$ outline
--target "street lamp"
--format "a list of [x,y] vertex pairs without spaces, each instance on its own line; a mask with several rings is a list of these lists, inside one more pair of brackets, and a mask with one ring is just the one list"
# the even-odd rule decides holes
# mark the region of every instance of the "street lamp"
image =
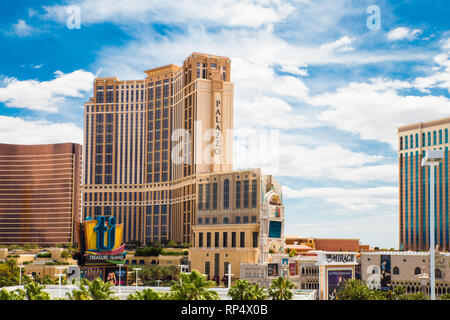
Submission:
[[134,268],[132,269],[136,271],[136,290],[137,292],[138,280],[138,271],[143,269],[141,268]]
[[21,271],[23,267],[24,269],[24,265],[20,265],[18,266],[19,268],[19,274],[20,272],[19,279],[19,288],[21,288],[21,281],[22,277],[22,273]]
[[435,202],[435,179],[436,167],[440,164],[444,157],[444,153],[443,150],[427,150],[426,153],[425,158],[422,159],[422,165],[423,167],[427,166],[430,167],[430,200],[429,198],[430,206],[430,284],[431,300],[436,300],[435,293]]

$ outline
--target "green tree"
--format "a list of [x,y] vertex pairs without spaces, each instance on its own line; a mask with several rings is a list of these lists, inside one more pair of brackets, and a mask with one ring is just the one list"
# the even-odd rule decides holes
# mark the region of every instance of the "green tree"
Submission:
[[243,279],[238,279],[230,288],[228,294],[232,300],[267,300],[268,296],[264,289],[258,286],[258,284],[250,284],[247,280]]
[[24,295],[27,299],[28,300],[51,300],[49,293],[45,292],[44,289],[45,287],[36,282],[30,282],[24,286],[24,291],[20,289],[18,290],[19,294],[24,294]]
[[108,282],[103,282],[103,279],[97,278],[91,282],[86,279],[82,279],[82,283],[80,285],[80,289],[76,289],[71,292],[73,294],[67,293],[68,298],[71,300],[118,300],[118,297],[114,296],[113,292],[111,290],[111,284]]
[[448,294],[443,294],[440,296],[440,300],[450,300],[450,294],[446,293]]
[[5,289],[2,289],[0,292],[0,300],[24,300],[25,298],[25,296],[23,292],[18,292],[18,290],[14,291],[9,291]]
[[134,294],[132,294],[128,295],[127,300],[167,300],[170,298],[169,294],[161,292],[158,292],[153,289],[145,289],[141,291],[138,291]]
[[63,250],[61,254],[61,258],[65,259],[69,258],[70,254],[68,250]]
[[271,285],[269,289],[269,296],[274,300],[292,300],[293,296],[293,292],[291,290],[296,287],[293,283],[286,278],[280,276],[279,278],[275,279],[273,279]]
[[345,280],[344,284],[338,289],[337,294],[337,300],[372,300],[374,297],[374,292],[367,287],[366,283],[363,280],[349,279]]
[[194,270],[190,273],[179,273],[179,279],[180,281],[173,285],[170,290],[171,298],[175,300],[219,300],[219,296],[217,292],[208,289],[215,285],[215,281],[208,281],[205,276],[201,274],[198,271]]

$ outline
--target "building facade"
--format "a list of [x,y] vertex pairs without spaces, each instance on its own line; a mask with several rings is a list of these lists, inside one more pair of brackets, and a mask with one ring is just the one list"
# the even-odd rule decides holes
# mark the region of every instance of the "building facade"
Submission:
[[435,182],[435,243],[439,246],[439,250],[450,251],[449,205],[448,164],[449,154],[449,139],[448,132],[450,128],[450,118],[449,118],[403,126],[398,128],[399,183],[399,244],[400,250],[429,250],[429,192],[430,168],[421,166],[422,159],[425,155],[425,150],[436,149],[444,150],[445,158],[436,169]]
[[231,264],[231,271],[234,278],[240,278],[240,267],[242,263],[259,263],[267,260],[269,252],[277,252],[284,250],[284,208],[282,204],[281,187],[273,176],[262,174],[260,169],[251,169],[198,175],[198,189],[197,218],[196,224],[193,228],[193,242],[189,252],[189,260],[191,269],[195,269],[212,278],[222,279],[228,271],[228,264]]
[[[421,283],[420,275],[430,275],[430,270],[429,263],[430,259],[429,252],[420,252],[378,251],[368,253],[364,251],[361,255],[361,277],[371,289],[390,290],[401,284],[405,288],[407,293],[426,292],[429,296],[430,292],[430,284],[429,279]],[[435,268],[436,284],[436,295],[446,294],[450,293],[450,254],[441,252],[436,254]]]
[[26,243],[45,244],[54,244],[59,243],[72,244],[78,242],[77,226],[80,219],[81,207],[80,187],[81,183],[81,146],[73,143],[63,143],[61,144],[37,145],[22,145],[0,144],[0,244],[22,244]]
[[232,135],[227,134],[233,126],[233,85],[230,81],[230,59],[223,57],[194,53],[184,61],[182,66],[169,65],[145,71],[147,77],[142,80],[121,81],[116,78],[96,78],[94,84],[94,95],[85,105],[84,122],[85,157],[83,183],[83,217],[103,215],[116,217],[117,221],[125,225],[124,241],[134,240],[143,243],[169,240],[190,243],[194,224],[197,196],[197,175],[232,170]]

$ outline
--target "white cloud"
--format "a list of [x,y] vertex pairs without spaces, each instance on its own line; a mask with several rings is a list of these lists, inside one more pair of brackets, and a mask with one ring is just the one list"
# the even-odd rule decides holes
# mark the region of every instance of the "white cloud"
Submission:
[[309,103],[316,106],[329,107],[325,110],[320,112],[319,119],[327,122],[339,129],[360,135],[361,139],[371,139],[389,143],[395,150],[397,146],[397,136],[396,127],[403,125],[432,120],[448,116],[450,108],[450,99],[443,96],[420,96],[409,94],[402,94],[401,90],[415,88],[412,83],[405,81],[390,80],[377,78],[363,83],[353,82],[332,92],[321,94],[310,98]]
[[84,131],[73,123],[62,123],[52,122],[45,120],[28,120],[17,117],[0,116],[0,143],[21,144],[44,144],[69,142],[82,143],[83,132]]
[[13,77],[9,78],[7,77],[3,79],[4,87],[0,87],[0,101],[10,107],[23,108],[34,110],[39,110],[49,112],[58,112],[58,106],[63,104],[67,98],[75,98],[83,97],[85,93],[89,92],[93,86],[94,74],[83,70],[77,70],[71,73],[65,74],[59,71],[55,72],[55,79],[48,81],[27,80],[21,81]]
[[[81,24],[87,24],[109,22],[124,24],[146,23],[150,20],[154,23],[165,23],[172,24],[189,23],[200,20],[206,25],[219,25],[236,26],[259,27],[264,24],[271,24],[281,20],[293,12],[293,8],[290,4],[277,0],[273,1],[269,0],[260,1],[250,0],[238,1],[234,0],[212,1],[205,0],[191,1],[187,0],[173,1],[161,1],[145,0],[135,1],[132,6],[128,0],[99,0],[95,1],[79,0],[70,3],[80,7],[82,17]],[[68,16],[66,6],[55,5],[57,6],[43,6],[47,13],[45,18],[65,22]]]
[[35,33],[39,32],[39,30],[33,27],[28,25],[25,20],[19,19],[17,23],[13,25],[14,34],[20,37],[24,37],[29,36]]
[[307,198],[313,199],[315,201],[321,201],[338,206],[345,209],[354,211],[373,210],[381,207],[388,206],[394,207],[394,206],[398,205],[398,187],[385,187],[363,188],[344,188],[336,187],[314,188],[305,188],[298,190],[294,190],[287,186],[283,186],[283,196],[288,199],[298,198],[302,199]]
[[386,36],[389,41],[396,41],[406,39],[410,40],[414,40],[416,38],[422,33],[422,29],[410,29],[406,27],[399,27],[388,32]]
[[327,52],[335,50],[340,51],[351,51],[355,49],[349,45],[356,39],[345,36],[333,42],[324,44],[320,46],[320,50]]

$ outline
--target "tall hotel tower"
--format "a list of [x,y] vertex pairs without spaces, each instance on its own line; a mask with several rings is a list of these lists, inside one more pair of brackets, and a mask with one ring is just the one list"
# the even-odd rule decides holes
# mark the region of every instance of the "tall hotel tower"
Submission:
[[448,174],[450,118],[398,127],[399,150],[399,203],[400,249],[407,250],[429,250],[429,192],[430,168],[420,166],[426,150],[435,149],[444,149],[445,158],[436,170],[435,201],[435,243],[439,246],[439,250],[450,251],[449,231],[449,193]]
[[[122,81],[114,77],[98,78],[94,80],[94,95],[85,105],[84,121],[85,131],[84,139],[83,198],[83,216],[111,215],[116,217],[117,222],[125,225],[124,241],[136,240],[142,243],[169,240],[190,243],[196,208],[198,174],[232,171],[232,137],[225,133],[233,127],[233,85],[230,81],[230,58],[194,53],[184,61],[182,66],[169,65],[145,71],[146,79]],[[214,160],[209,161],[208,155]]]

